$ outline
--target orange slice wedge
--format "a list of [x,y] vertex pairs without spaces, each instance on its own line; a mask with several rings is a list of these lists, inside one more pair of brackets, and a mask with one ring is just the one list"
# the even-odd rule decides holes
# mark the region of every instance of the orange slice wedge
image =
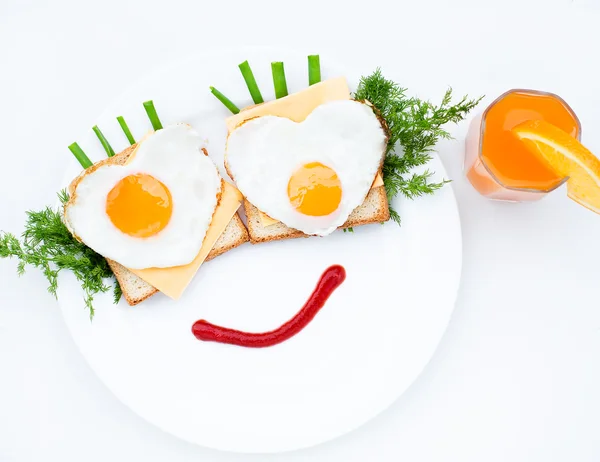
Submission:
[[520,124],[513,128],[512,132],[520,139],[531,152],[544,162],[558,175],[564,177],[569,177],[567,184],[568,196],[580,204],[595,212],[600,214],[600,160],[595,156],[575,138],[557,127],[547,122],[539,120],[532,120]]

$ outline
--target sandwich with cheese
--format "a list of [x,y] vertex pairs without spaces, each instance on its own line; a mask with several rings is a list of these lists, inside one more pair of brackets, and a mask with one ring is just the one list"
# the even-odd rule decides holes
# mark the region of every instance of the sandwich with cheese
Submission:
[[226,170],[244,196],[244,206],[251,243],[255,243],[314,235],[324,236],[337,229],[387,221],[390,217],[387,198],[381,175],[381,170],[388,140],[386,126],[368,102],[353,101],[345,78],[336,78],[315,84],[300,92],[243,110],[226,120],[228,135],[225,156]]
[[174,299],[178,299],[190,282],[202,263],[248,241],[248,234],[237,213],[242,197],[238,190],[220,176],[217,168],[209,157],[201,137],[187,124],[178,124],[156,131],[117,155],[96,163],[81,173],[69,186],[70,198],[64,208],[64,222],[75,237],[89,247],[106,258],[121,287],[124,297],[131,306],[139,303],[159,291]]

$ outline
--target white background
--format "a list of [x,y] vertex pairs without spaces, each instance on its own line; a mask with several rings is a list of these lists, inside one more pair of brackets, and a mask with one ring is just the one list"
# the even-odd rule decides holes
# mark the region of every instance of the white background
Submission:
[[[0,260],[0,461],[166,461],[390,461],[600,461],[600,305],[599,300],[600,218],[567,200],[562,190],[540,203],[522,205],[495,203],[479,197],[462,176],[461,139],[466,129],[463,124],[454,130],[458,140],[441,144],[439,152],[453,181],[463,224],[464,271],[456,309],[447,332],[428,368],[403,397],[381,416],[349,435],[318,447],[286,455],[250,456],[221,453],[184,443],[144,422],[113,397],[87,366],[70,337],[55,301],[45,292],[46,282],[35,270],[17,279],[14,262]],[[20,233],[25,211],[53,203],[66,164],[72,160],[66,146],[91,126],[108,101],[146,73],[170,61],[213,46],[277,44],[338,57],[340,62],[355,62],[367,72],[381,64],[386,74],[419,93],[419,72],[439,75],[440,94],[449,83],[460,93],[496,95],[510,87],[533,87],[557,92],[569,101],[582,120],[584,143],[600,154],[600,8],[594,0],[471,2],[365,2],[336,5],[323,1],[281,2],[150,2],[116,1],[92,2],[0,0],[0,198],[0,229]]]

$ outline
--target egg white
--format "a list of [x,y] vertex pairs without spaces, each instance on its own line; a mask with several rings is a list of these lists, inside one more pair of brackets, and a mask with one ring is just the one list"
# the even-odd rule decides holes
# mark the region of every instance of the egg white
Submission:
[[[308,234],[325,236],[344,224],[351,212],[363,202],[380,167],[385,151],[387,139],[385,131],[369,104],[347,100],[330,102],[317,107],[303,122],[297,123],[289,119],[275,116],[264,116],[249,120],[231,132],[228,138],[225,158],[227,170],[244,196],[261,211],[290,227]],[[341,183],[342,195],[340,205],[333,213],[320,217],[304,215],[296,210],[290,202],[287,191],[289,179],[297,169],[310,162],[319,162],[335,171]]]
[[[204,141],[189,125],[177,124],[157,131],[141,142],[131,161],[125,165],[105,165],[84,176],[76,187],[71,201],[65,209],[65,219],[70,231],[96,252],[131,269],[140,269],[154,267],[162,268],[188,264],[197,256],[215,211],[221,191],[221,178],[215,165],[203,152]],[[106,201],[108,193],[123,177],[139,173],[150,174],[169,188],[172,200],[172,215],[166,227],[153,236],[145,238],[133,237],[122,232],[114,226],[106,211]]]

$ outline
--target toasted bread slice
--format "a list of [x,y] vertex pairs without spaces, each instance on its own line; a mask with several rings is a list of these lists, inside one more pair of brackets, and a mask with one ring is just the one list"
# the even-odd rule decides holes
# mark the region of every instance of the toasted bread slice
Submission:
[[[351,213],[348,219],[340,229],[375,223],[381,223],[386,221],[390,218],[388,202],[384,186],[379,186],[370,190],[362,204]],[[300,231],[288,227],[280,222],[265,227],[262,222],[259,210],[252,204],[248,201],[244,199],[244,207],[247,218],[247,225],[251,243],[257,243],[309,236]]]
[[[157,289],[136,275],[120,264],[112,260],[106,259],[117,280],[121,288],[124,297],[128,304],[132,306],[137,305],[159,291]],[[236,212],[225,229],[206,258],[205,262],[222,254],[250,240],[249,235],[242,221]],[[110,158],[105,159],[96,163],[88,169],[97,169],[99,166],[108,164],[117,165],[124,165],[127,160],[134,150],[137,145],[132,145],[120,153]],[[69,192],[72,197],[78,183],[83,176],[83,173],[74,180],[69,187]]]

